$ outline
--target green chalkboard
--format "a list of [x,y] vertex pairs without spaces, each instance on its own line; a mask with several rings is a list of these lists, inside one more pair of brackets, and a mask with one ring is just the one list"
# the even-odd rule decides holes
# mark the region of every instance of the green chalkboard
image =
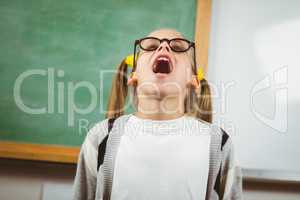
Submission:
[[177,0],[85,0],[0,0],[0,92],[0,140],[4,141],[21,142],[41,144],[55,144],[69,146],[80,146],[89,128],[104,118],[108,95],[110,90],[113,71],[124,57],[132,52],[134,40],[141,37],[158,28],[168,27],[177,29],[190,39],[194,36],[195,15],[196,9],[194,0],[187,1]]

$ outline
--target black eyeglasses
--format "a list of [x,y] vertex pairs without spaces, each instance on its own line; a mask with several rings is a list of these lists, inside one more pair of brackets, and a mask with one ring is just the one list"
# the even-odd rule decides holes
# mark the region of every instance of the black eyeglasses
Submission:
[[170,39],[170,40],[165,38],[161,39],[154,37],[147,37],[136,40],[135,41],[134,48],[134,52],[133,67],[132,71],[135,71],[136,65],[136,48],[138,44],[140,48],[145,51],[154,51],[159,47],[162,42],[166,41],[171,49],[172,51],[177,52],[179,53],[188,51],[192,46],[194,50],[194,64],[193,71],[196,76],[197,74],[196,56],[195,49],[195,43],[185,39],[181,38],[176,38]]
[[159,47],[162,42],[166,41],[170,47],[172,51],[177,52],[184,52],[188,51],[191,47],[194,47],[194,42],[189,42],[191,41],[181,38],[175,38],[168,40],[170,39],[163,38],[165,39],[161,39],[154,37],[146,37],[135,41],[135,44],[140,46],[139,47],[143,50],[148,51],[153,51],[157,49]]

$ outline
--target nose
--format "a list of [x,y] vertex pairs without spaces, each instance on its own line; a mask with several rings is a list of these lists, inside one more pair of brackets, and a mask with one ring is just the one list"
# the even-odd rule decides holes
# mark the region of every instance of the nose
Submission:
[[161,51],[165,49],[166,51],[170,52],[170,48],[168,43],[166,42],[168,41],[163,41],[158,48],[157,51]]

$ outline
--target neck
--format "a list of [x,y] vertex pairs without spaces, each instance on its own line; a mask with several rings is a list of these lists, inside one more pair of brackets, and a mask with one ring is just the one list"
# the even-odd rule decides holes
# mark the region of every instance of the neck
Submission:
[[148,98],[139,98],[137,107],[137,111],[135,115],[141,118],[147,119],[160,120],[164,120],[175,119],[180,117],[184,115],[184,101],[178,98],[178,96],[176,97],[167,97],[162,99],[156,98],[146,97]]

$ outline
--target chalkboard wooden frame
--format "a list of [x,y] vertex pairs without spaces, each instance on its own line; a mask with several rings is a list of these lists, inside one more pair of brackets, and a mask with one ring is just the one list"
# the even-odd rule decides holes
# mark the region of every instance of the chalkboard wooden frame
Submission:
[[[30,160],[46,161],[51,162],[70,163],[77,164],[78,155],[80,151],[80,147],[70,147],[54,145],[33,144],[25,143],[12,142],[0,141],[0,158],[8,158]],[[209,38],[211,19],[211,0],[197,0],[196,7],[195,37],[195,43],[197,51],[197,59],[198,67],[202,67],[206,75],[207,70],[208,56]]]
[[65,163],[76,163],[80,149],[79,147],[70,147],[55,145],[34,144],[26,143],[9,142],[1,141],[0,144],[0,157],[3,158],[24,159],[25,160],[34,160],[54,162]]

